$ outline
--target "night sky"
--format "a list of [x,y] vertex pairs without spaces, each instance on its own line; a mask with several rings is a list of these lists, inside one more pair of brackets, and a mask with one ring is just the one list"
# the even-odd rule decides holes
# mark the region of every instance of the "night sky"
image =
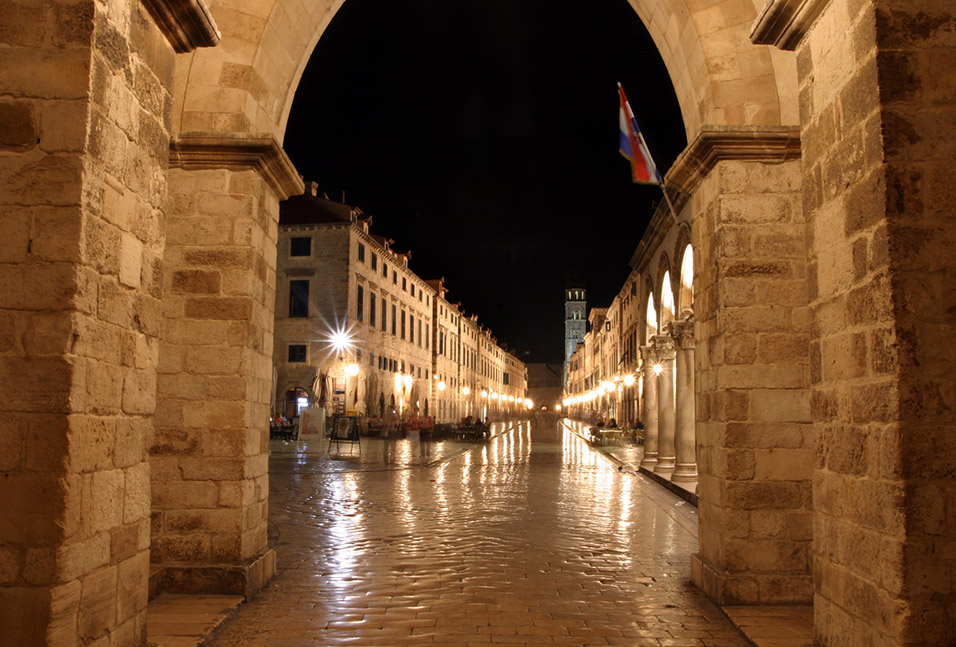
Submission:
[[299,172],[334,199],[342,199],[373,216],[372,233],[395,239],[393,250],[412,250],[411,270],[424,279],[445,277],[449,301],[458,302],[526,362],[563,362],[563,288],[572,281],[589,288],[589,307],[606,307],[629,275],[628,262],[661,195],[659,188],[631,184],[629,164],[618,152],[617,81],[621,82],[662,175],[686,144],[678,103],[660,57],[638,16],[624,0],[347,0],[319,41],[297,90],[284,145]]

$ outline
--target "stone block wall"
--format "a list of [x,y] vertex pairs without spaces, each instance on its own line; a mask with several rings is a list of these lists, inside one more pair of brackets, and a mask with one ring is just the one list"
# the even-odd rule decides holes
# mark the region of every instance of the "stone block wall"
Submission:
[[956,13],[951,3],[932,0],[858,2],[833,0],[798,47],[804,154],[805,202],[810,213],[810,280],[813,315],[812,348],[813,414],[818,430],[815,482],[815,628],[819,644],[940,645],[956,643],[956,440],[953,337],[954,269],[952,210],[956,193],[956,67]]
[[150,451],[152,474],[152,562],[165,566],[169,590],[250,594],[274,572],[274,558],[267,549],[267,471],[268,421],[272,380],[272,311],[274,303],[278,198],[255,169],[227,168],[178,168],[170,169],[170,191],[164,303],[165,326],[160,351],[155,432]]
[[700,552],[692,558],[693,581],[720,604],[771,604],[809,602],[812,590],[810,560],[812,533],[812,438],[809,414],[809,322],[805,278],[804,219],[800,196],[800,162],[795,159],[773,163],[731,158],[718,162],[700,183],[692,200],[694,215],[696,350],[698,389],[697,433],[699,472]]
[[165,167],[168,153],[173,51],[138,4],[84,1],[23,2],[13,0],[0,6],[0,272],[0,466],[4,477],[0,497],[0,623],[5,644],[133,645],[145,640],[145,612],[149,557],[149,471],[145,450],[155,404],[155,374],[160,326],[160,269],[164,233]]

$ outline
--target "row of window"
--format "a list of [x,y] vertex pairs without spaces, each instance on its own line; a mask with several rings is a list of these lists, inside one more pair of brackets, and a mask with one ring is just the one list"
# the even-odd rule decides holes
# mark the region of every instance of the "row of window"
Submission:
[[[417,288],[414,282],[409,282],[406,276],[401,277],[401,286],[403,291],[410,293],[412,297],[417,297],[419,301],[425,303],[426,306],[430,306],[430,296],[426,294],[422,288]],[[364,243],[358,243],[358,261],[364,265],[366,258],[366,249]],[[377,272],[379,263],[378,254],[372,251],[370,255],[371,260],[370,265],[372,270]],[[387,279],[389,275],[389,268],[388,263],[383,260],[381,264],[382,270],[382,276]],[[391,273],[392,285],[398,285],[398,276],[397,271],[393,269]]]
[[[430,333],[429,325],[423,323],[425,319],[420,316],[416,317],[415,313],[406,311],[404,307],[399,311],[397,305],[393,303],[390,307],[391,312],[390,327],[391,334],[399,337],[426,349],[430,349],[429,337]],[[381,310],[377,312],[376,305],[379,301],[376,293],[370,291],[368,301],[368,311],[367,324],[372,327],[379,325],[383,332],[388,332],[389,326],[388,307],[387,298],[383,295],[380,300]],[[356,319],[361,322],[366,322],[365,297],[365,288],[361,285],[356,285]]]

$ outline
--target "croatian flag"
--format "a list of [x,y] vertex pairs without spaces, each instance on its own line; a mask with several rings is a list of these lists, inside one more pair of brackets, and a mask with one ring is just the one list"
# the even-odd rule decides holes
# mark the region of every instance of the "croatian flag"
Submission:
[[620,138],[620,153],[631,162],[633,183],[660,185],[661,179],[635,119],[620,83],[618,83],[620,109],[619,116]]

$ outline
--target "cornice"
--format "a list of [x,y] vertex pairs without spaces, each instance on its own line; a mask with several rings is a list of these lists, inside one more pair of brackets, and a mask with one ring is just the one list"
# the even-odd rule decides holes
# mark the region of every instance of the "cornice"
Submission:
[[828,4],[830,0],[768,0],[751,28],[750,38],[753,43],[773,45],[783,50],[794,50],[816,19]]
[[679,225],[677,218],[671,210],[671,204],[678,215],[689,199],[689,195],[674,189],[669,184],[661,189],[666,190],[670,199],[670,205],[665,198],[661,200],[629,262],[632,271],[640,272],[644,270],[653,252],[657,250],[672,228]]
[[143,4],[156,21],[158,25],[176,52],[181,53],[189,52],[199,47],[209,47],[217,45],[221,39],[221,34],[204,0],[143,0]]
[[706,126],[700,131],[695,139],[678,157],[666,175],[666,184],[686,194],[692,194],[709,173],[722,161],[744,161],[776,163],[799,158],[801,154],[799,126]]
[[[680,154],[665,176],[665,185],[675,212],[679,214],[698,186],[716,166],[721,161],[737,160],[776,163],[799,158],[801,153],[799,127],[795,126],[704,126],[690,145]],[[680,226],[681,221],[673,214],[665,199],[661,201],[629,262],[633,271],[643,271],[651,258],[673,227]]]
[[170,166],[187,170],[220,168],[234,170],[256,170],[268,184],[280,201],[304,192],[304,183],[282,147],[271,136],[212,133],[193,133],[182,133],[172,140],[170,146]]

